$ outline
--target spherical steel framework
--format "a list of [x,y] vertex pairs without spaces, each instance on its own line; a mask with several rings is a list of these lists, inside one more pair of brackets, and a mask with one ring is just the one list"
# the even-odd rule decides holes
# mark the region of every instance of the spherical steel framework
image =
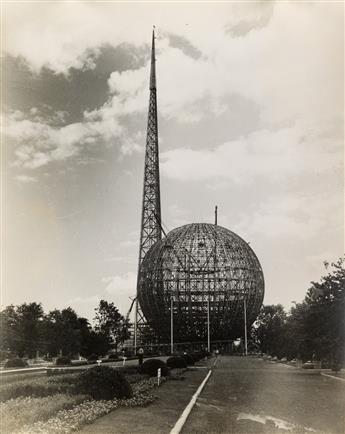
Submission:
[[153,245],[147,253],[140,267],[138,291],[138,299],[146,320],[161,338],[167,339],[170,332],[171,306],[173,310],[174,330],[174,342],[203,341],[207,336],[207,322],[208,308],[210,315],[210,332],[212,340],[234,339],[243,335],[244,321],[244,302],[246,302],[247,325],[252,324],[256,317],[262,304],[264,293],[264,277],[259,261],[247,242],[226,228],[210,224],[189,224],[173,230],[162,240]]

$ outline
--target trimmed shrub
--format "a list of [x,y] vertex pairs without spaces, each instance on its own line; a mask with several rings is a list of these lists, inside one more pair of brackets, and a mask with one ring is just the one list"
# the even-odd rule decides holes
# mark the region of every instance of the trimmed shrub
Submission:
[[137,373],[138,374],[125,375],[126,378],[128,382],[132,385],[136,384],[137,383],[146,380],[150,378],[147,374],[143,374]]
[[130,385],[123,374],[119,371],[107,366],[97,366],[86,370],[80,374],[77,380],[77,389],[79,393],[90,395],[94,400],[110,400],[116,398],[130,398],[132,395],[132,390]]
[[108,359],[111,360],[120,360],[118,355],[116,354],[109,354]]
[[156,376],[157,376],[157,372],[160,367],[161,369],[161,375],[164,376],[168,376],[169,374],[169,369],[166,364],[162,360],[158,359],[148,359],[144,361],[144,362],[141,366],[141,371],[142,373],[150,375],[151,377]]
[[98,355],[94,353],[90,355],[89,355],[87,359],[89,362],[92,361],[96,361],[98,359]]
[[201,359],[206,357],[208,358],[212,356],[212,353],[207,351],[207,350],[204,349],[199,352],[200,358]]
[[13,368],[22,367],[26,367],[28,366],[27,362],[20,358],[13,358],[15,359],[11,359],[7,360],[7,361],[4,366],[6,368]]
[[195,363],[201,360],[201,356],[199,352],[195,352],[197,353],[193,353],[191,356],[193,360]]
[[57,358],[55,363],[57,367],[58,366],[71,365],[71,359],[67,357],[63,356]]
[[173,369],[176,368],[186,368],[187,366],[187,364],[184,358],[183,357],[175,356],[171,356],[173,357],[168,358],[166,362],[167,366],[168,366]]
[[72,365],[75,366],[83,366],[88,364],[88,362],[83,360],[76,360],[70,363],[74,364]]
[[331,366],[331,370],[334,372],[338,372],[341,371],[342,365],[340,361],[341,360],[337,360],[333,362]]
[[195,361],[191,355],[189,354],[183,354],[182,357],[185,361],[187,365],[187,366],[191,366],[194,365]]
[[11,358],[11,353],[8,351],[0,350],[0,361],[5,361],[10,358]]

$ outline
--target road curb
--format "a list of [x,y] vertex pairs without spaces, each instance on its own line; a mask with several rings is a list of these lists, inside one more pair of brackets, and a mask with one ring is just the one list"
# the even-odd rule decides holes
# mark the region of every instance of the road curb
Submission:
[[47,370],[47,367],[43,367],[45,366],[41,367],[32,367],[16,369],[12,369],[4,370],[0,371],[0,376],[5,376],[9,374],[23,374],[27,373],[44,372]]
[[324,376],[335,379],[340,381],[345,382],[345,379],[343,378],[337,377],[329,374],[323,373],[321,371],[321,375]]
[[211,368],[208,373],[193,396],[192,397],[189,403],[170,432],[170,434],[179,434],[185,423],[190,413],[196,402],[196,401],[203,389],[212,373],[212,372]]

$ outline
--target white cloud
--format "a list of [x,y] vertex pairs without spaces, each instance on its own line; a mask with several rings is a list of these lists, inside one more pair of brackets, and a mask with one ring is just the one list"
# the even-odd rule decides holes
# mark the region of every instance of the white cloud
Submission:
[[37,182],[37,179],[31,176],[26,175],[22,174],[24,175],[17,175],[15,178],[18,182],[23,183],[28,183]]
[[[118,244],[119,248],[130,248],[134,247],[138,248],[139,246],[140,231],[136,230],[134,230],[126,234],[128,235],[126,237],[126,238],[121,240]],[[121,235],[122,236],[123,236],[122,232]]]
[[[203,11],[198,10],[198,20],[195,19],[195,6],[182,6],[179,14],[175,7],[150,4],[137,5],[80,3],[45,5],[5,5],[6,29],[5,50],[14,55],[22,55],[37,72],[46,64],[55,71],[67,73],[69,68],[92,68],[96,48],[105,43],[116,45],[123,42],[141,45],[150,41],[143,16],[159,17],[163,36],[157,39],[157,66],[159,114],[167,119],[174,119],[182,123],[198,123],[211,114],[220,114],[229,109],[223,102],[226,96],[237,94],[260,106],[262,122],[275,128],[303,119],[306,125],[321,126],[337,119],[342,123],[343,69],[343,30],[341,5],[317,3],[311,4],[275,3],[274,10],[260,3],[239,5],[235,4],[203,5]],[[58,128],[51,127],[39,120],[13,119],[7,133],[15,136],[21,145],[18,156],[24,166],[34,168],[79,154],[82,148],[100,138],[109,142],[116,136],[122,139],[121,151],[125,156],[142,150],[133,131],[125,131],[123,117],[146,112],[148,99],[149,64],[139,69],[112,73],[108,81],[111,97],[103,107],[85,113],[83,122]],[[182,156],[199,160],[204,167],[205,176],[212,176],[217,156],[211,151],[207,156],[185,148],[164,155],[170,160]],[[198,60],[189,56],[182,50],[171,46],[166,35],[172,32],[185,38],[203,54]],[[247,28],[242,37],[231,35],[238,24]],[[212,28],[212,38],[205,31],[212,17],[215,24]],[[17,26],[18,17],[24,13],[27,18],[23,26]],[[169,7],[169,22],[163,18],[165,7]],[[244,151],[238,144],[235,151],[240,158]],[[224,174],[228,170],[224,163],[217,168]],[[181,24],[180,14],[183,10],[185,20],[189,25]],[[219,154],[226,153],[225,147],[218,147],[215,152]],[[277,156],[277,166],[284,164],[283,159]],[[208,157],[214,165],[206,165]],[[168,161],[164,167],[170,171]],[[126,25],[131,21],[131,31]]]
[[130,297],[134,297],[136,294],[136,286],[137,276],[134,272],[129,272],[123,275],[117,275],[109,277],[103,279],[103,282],[106,283],[105,291],[111,296],[114,303],[119,309],[122,315],[126,315],[131,303]]
[[[172,229],[172,227],[177,227],[190,223],[191,219],[190,213],[191,215],[191,213],[190,209],[185,209],[187,208],[182,207],[175,203],[173,203],[168,207],[167,212],[165,217],[167,221],[169,221],[171,226],[169,229],[164,227],[164,228],[167,232]],[[164,222],[163,221],[163,226],[164,226]]]
[[[325,194],[302,196],[287,194],[282,197],[272,197],[257,207],[251,214],[241,215],[238,224],[233,227],[234,231],[247,239],[260,238],[275,240],[286,243],[300,241],[306,242],[311,240],[324,239],[324,235],[337,233],[342,230],[343,220],[343,211],[339,204],[338,197]],[[330,237],[331,242],[334,239]]]
[[167,177],[184,181],[188,180],[227,179],[237,182],[246,183],[251,183],[259,177],[263,177],[268,181],[275,181],[293,175],[295,176],[312,172],[325,172],[342,167],[342,138],[333,139],[323,135],[323,131],[309,131],[304,125],[298,124],[294,126],[274,131],[262,130],[218,146],[212,150],[179,148],[161,153],[161,171]]
[[139,242],[138,239],[136,240],[126,240],[122,241],[119,243],[120,247],[134,247],[138,246]]
[[120,147],[121,155],[124,156],[129,156],[133,154],[134,153],[143,153],[144,151],[144,142],[145,144],[144,134],[142,131],[138,131],[138,132],[134,134],[123,139]]
[[[63,161],[69,158],[79,155],[85,148],[93,145],[102,139],[108,142],[114,138],[123,136],[127,140],[125,131],[115,119],[108,119],[102,122],[96,121],[74,123],[60,127],[50,125],[40,120],[34,120],[24,119],[25,115],[21,112],[20,117],[17,112],[4,116],[4,137],[12,140],[17,147],[15,151],[16,159],[14,165],[31,169],[36,169],[54,161]],[[139,150],[133,143],[130,149],[125,149],[124,153],[135,152]]]
[[[225,95],[238,94],[258,104],[262,109],[262,118],[270,124],[292,121],[300,118],[312,120],[329,119],[337,115],[342,102],[343,77],[342,54],[343,28],[338,5],[315,4],[311,7],[296,4],[282,3],[275,6],[273,17],[268,25],[241,38],[230,38],[222,26],[227,18],[219,16],[215,30],[207,41],[199,33],[201,29],[197,26],[188,33],[190,39],[205,56],[197,60],[186,55],[180,50],[169,46],[167,38],[157,41],[158,53],[157,71],[159,94],[159,113],[167,118],[176,118],[185,122],[189,115],[192,120],[201,119],[204,111],[211,110]],[[117,92],[113,102],[113,109],[121,100],[123,112],[128,113],[146,109],[147,99],[146,95],[147,67],[134,71],[114,72],[109,81],[110,89]],[[211,103],[208,108],[199,103],[207,96]]]
[[68,306],[69,304],[77,306],[81,304],[91,304],[97,306],[102,297],[98,295],[92,295],[94,296],[84,297],[75,297],[67,301]]
[[[269,21],[272,14],[272,7],[258,2],[251,5],[224,4],[210,5],[196,5],[186,4],[182,5],[145,3],[141,4],[78,2],[53,2],[44,4],[24,3],[17,4],[8,2],[4,6],[4,22],[6,30],[3,46],[8,53],[25,57],[37,73],[44,65],[59,73],[67,73],[69,68],[92,68],[94,52],[101,45],[105,43],[116,45],[126,41],[135,44],[147,43],[151,29],[149,23],[154,22],[158,24],[157,34],[179,34],[190,40],[197,47],[202,46],[207,51],[212,51],[216,43],[222,38],[224,25],[230,30],[243,21],[249,28],[261,28],[263,21]],[[210,20],[214,23],[212,30],[213,38],[208,37],[205,28],[209,27]],[[25,15],[25,23],[21,18]]]

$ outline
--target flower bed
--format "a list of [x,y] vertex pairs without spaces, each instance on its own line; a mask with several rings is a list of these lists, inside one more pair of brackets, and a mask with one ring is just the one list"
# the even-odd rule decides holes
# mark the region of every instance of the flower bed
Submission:
[[53,400],[50,396],[42,398],[23,397],[9,400],[9,401],[0,404],[0,413],[2,414],[1,427],[3,432],[16,432],[24,426],[28,424],[32,424],[38,421],[45,421],[61,410],[67,409],[79,404],[90,397],[83,395],[77,395],[73,396],[62,394],[56,394]]
[[[2,398],[0,409],[2,416],[2,431],[7,433],[28,434],[52,434],[69,433],[76,430],[119,407],[146,406],[157,398],[151,392],[157,384],[157,379],[138,374],[133,369],[133,373],[128,372],[126,376],[131,385],[134,394],[130,399],[94,400],[86,395],[71,395],[67,393],[61,393],[62,390],[77,392],[74,386],[78,374],[72,374],[23,380],[5,384],[1,386]],[[162,376],[161,383],[167,380]],[[30,394],[37,394],[29,397]]]
[[30,425],[25,425],[17,434],[37,434],[42,433],[46,434],[55,433],[69,433],[76,430],[85,424],[90,423],[97,419],[99,417],[111,411],[117,407],[117,400],[107,401],[101,401],[89,400],[91,401],[86,401],[67,410],[61,410],[53,417],[44,422],[43,420]]
[[121,406],[129,407],[140,406],[145,406],[152,402],[157,398],[148,392],[157,385],[157,379],[149,378],[133,385],[133,397],[128,399],[104,401],[88,400],[67,410],[61,410],[53,417],[45,421],[40,421],[33,424],[24,426],[17,434],[52,434],[69,433],[80,429],[83,425],[91,423],[100,417],[108,413]]

